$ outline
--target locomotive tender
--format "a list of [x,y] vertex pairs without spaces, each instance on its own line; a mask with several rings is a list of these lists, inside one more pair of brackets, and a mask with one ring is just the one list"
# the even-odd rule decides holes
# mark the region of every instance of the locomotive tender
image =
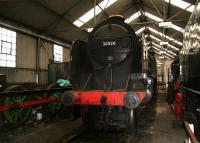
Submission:
[[82,115],[84,122],[90,127],[108,127],[121,129],[122,127],[130,130],[134,130],[136,125],[136,111],[141,104],[148,102],[151,98],[152,86],[152,77],[147,78],[147,74],[143,74],[143,47],[132,28],[126,23],[125,23],[123,18],[118,16],[114,16],[96,26],[90,34],[87,42],[85,42],[78,40],[73,43],[71,54],[71,77],[73,89],[72,91],[68,91],[63,94],[63,103],[67,106],[77,105],[81,107]]

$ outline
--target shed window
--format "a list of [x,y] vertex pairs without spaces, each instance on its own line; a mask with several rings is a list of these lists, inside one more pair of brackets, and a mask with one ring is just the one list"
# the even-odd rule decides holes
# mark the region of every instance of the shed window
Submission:
[[3,28],[0,27],[0,66],[7,67],[16,67],[16,33],[17,32],[13,31]]
[[58,45],[54,44],[54,62],[60,63],[58,62],[63,62],[63,47]]

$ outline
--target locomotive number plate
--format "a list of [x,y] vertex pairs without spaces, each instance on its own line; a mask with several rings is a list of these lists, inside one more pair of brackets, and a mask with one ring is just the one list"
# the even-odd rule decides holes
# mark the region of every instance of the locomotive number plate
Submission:
[[118,45],[117,44],[117,42],[115,41],[103,41],[102,44],[103,47],[114,46]]

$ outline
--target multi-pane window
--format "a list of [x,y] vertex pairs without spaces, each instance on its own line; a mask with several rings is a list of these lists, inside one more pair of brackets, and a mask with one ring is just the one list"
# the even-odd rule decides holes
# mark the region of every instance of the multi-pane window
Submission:
[[3,28],[0,27],[0,66],[7,67],[16,67],[16,32]]
[[54,62],[63,62],[63,47],[58,45],[54,44]]

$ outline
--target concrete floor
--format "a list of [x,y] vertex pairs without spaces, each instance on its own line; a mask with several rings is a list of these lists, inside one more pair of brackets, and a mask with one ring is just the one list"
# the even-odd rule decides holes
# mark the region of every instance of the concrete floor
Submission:
[[68,119],[64,119],[66,120],[62,120],[48,124],[41,125],[41,127],[35,128],[31,128],[22,132],[21,135],[19,132],[18,134],[11,137],[4,137],[0,138],[0,143],[53,143],[62,142],[62,139],[65,138],[66,135],[70,136],[73,130],[74,132],[82,127],[82,123],[83,124],[81,119],[74,120],[72,121]]
[[152,133],[152,143],[183,143],[186,138],[186,135],[183,127],[179,127],[173,128],[172,126],[172,122],[175,118],[175,117],[166,101],[166,95],[165,91],[161,91],[163,90],[159,91],[157,103],[156,108],[156,113],[154,125],[154,129]]

